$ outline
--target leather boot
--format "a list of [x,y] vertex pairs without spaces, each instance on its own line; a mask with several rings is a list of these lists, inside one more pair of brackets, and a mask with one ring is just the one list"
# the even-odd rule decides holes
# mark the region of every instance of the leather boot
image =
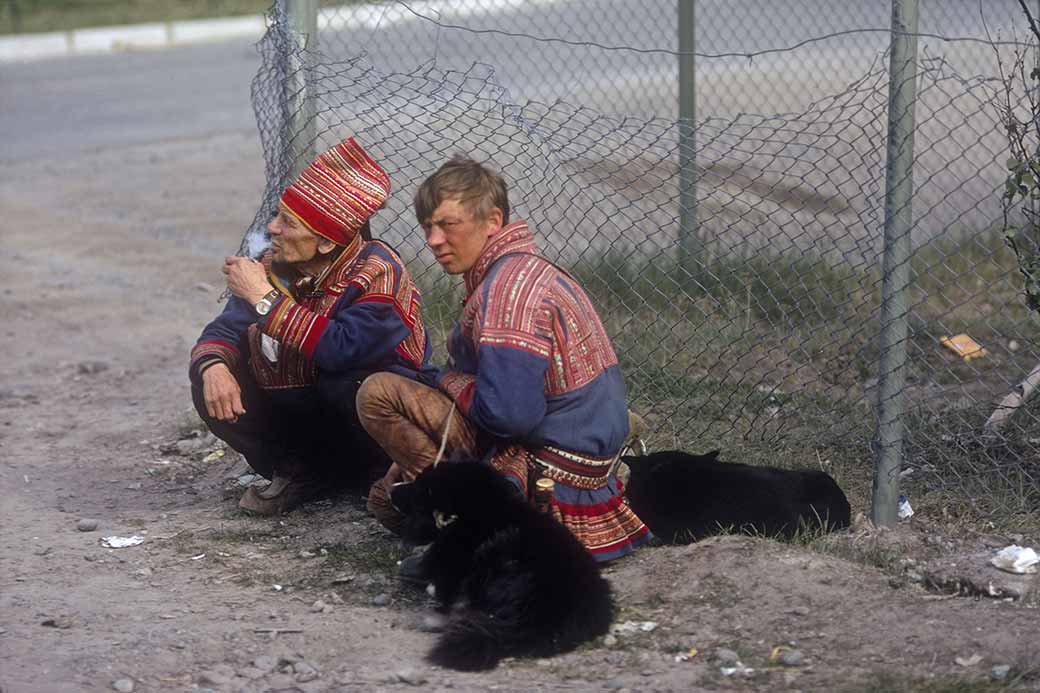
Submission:
[[238,504],[241,509],[263,516],[269,516],[288,512],[304,503],[321,496],[327,489],[322,480],[297,468],[289,472],[276,469],[272,480],[268,486],[262,489],[251,487],[247,489]]

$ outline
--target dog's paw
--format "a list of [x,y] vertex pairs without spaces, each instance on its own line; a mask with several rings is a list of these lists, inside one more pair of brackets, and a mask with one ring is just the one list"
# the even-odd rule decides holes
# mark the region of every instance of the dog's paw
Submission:
[[429,583],[426,588],[426,591],[429,596],[436,599],[436,588],[433,583]]

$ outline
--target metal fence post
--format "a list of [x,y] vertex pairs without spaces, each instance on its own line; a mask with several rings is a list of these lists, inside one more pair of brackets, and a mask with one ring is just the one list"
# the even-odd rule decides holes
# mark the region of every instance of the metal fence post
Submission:
[[701,259],[701,245],[697,227],[696,190],[695,116],[696,112],[695,47],[695,0],[678,0],[678,42],[679,120],[678,124],[679,142],[679,265],[690,275],[695,273],[697,261]]
[[912,241],[910,233],[913,221],[912,214],[913,172],[917,59],[918,0],[892,0],[891,38],[882,295],[877,429],[874,444],[875,469],[873,483],[872,518],[876,525],[891,525],[897,521],[899,476],[902,460],[904,429],[904,391],[906,376],[908,325],[908,295],[911,272]]
[[292,155],[291,173],[293,177],[314,158],[316,131],[314,98],[310,90],[313,53],[318,48],[318,31],[317,26],[318,0],[282,0],[287,22],[291,45],[286,67],[288,108],[287,136],[286,141],[290,143]]

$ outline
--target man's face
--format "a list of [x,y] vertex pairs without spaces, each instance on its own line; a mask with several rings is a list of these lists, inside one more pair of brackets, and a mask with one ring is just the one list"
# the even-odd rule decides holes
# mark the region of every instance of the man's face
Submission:
[[313,261],[317,255],[319,243],[323,239],[306,227],[297,217],[287,210],[284,206],[280,205],[278,212],[266,227],[271,237],[272,260],[277,263],[283,263],[293,265]]
[[464,273],[475,264],[489,238],[501,228],[502,216],[501,210],[493,209],[486,220],[477,220],[456,198],[448,198],[441,202],[429,219],[422,220],[422,227],[425,233],[426,243],[445,272],[452,275]]

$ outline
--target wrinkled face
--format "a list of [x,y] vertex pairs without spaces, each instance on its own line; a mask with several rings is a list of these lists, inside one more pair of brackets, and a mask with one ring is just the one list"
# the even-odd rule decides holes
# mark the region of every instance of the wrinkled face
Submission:
[[421,221],[427,244],[438,262],[447,274],[461,274],[470,269],[477,261],[489,238],[502,227],[502,212],[496,208],[483,220],[475,218],[457,198],[446,198],[434,211],[430,218]]
[[283,263],[292,265],[305,264],[313,261],[318,257],[319,245],[328,245],[330,242],[308,229],[301,220],[280,204],[278,212],[267,226],[271,239],[272,260],[277,263]]

